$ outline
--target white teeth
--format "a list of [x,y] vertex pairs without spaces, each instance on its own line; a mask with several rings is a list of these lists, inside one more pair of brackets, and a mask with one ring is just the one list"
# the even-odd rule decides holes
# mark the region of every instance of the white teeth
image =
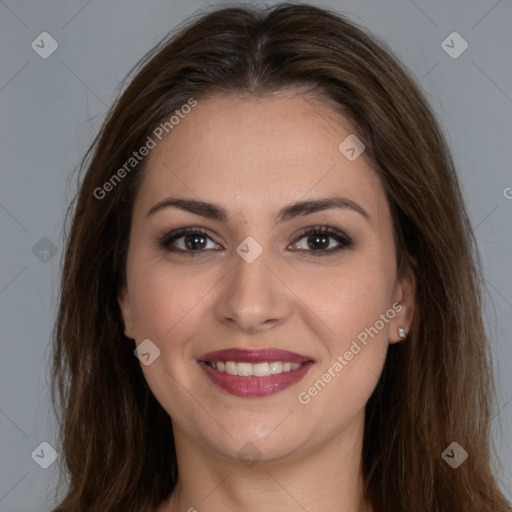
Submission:
[[253,374],[252,365],[251,363],[246,363],[238,362],[240,363],[236,363],[237,367],[237,372],[239,376],[250,376]]
[[254,376],[261,377],[289,372],[292,370],[296,370],[301,367],[303,363],[295,363],[275,361],[269,362],[253,363],[229,361],[224,362],[220,361],[210,362],[211,367],[218,371],[227,373],[231,375],[246,376]]
[[260,377],[270,375],[270,367],[269,363],[266,362],[262,363],[252,364],[252,372],[254,376],[256,376]]
[[232,375],[238,375],[237,370],[237,365],[236,363],[232,361],[229,361],[225,363],[225,372]]
[[271,374],[278,374],[282,373],[282,363],[280,362],[271,362],[270,365],[270,370]]

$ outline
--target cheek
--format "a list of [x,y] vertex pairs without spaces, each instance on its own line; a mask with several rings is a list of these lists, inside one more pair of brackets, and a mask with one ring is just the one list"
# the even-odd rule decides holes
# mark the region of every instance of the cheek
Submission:
[[320,340],[322,357],[318,365],[301,387],[302,394],[299,398],[299,403],[304,404],[314,402],[313,408],[318,407],[327,418],[327,424],[334,424],[342,418],[347,420],[363,407],[375,388],[383,367],[388,347],[390,321],[394,318],[395,312],[390,301],[393,285],[393,272],[380,260],[375,259],[370,265],[369,259],[356,270],[353,266],[333,272],[330,279],[317,281],[325,286],[312,287],[310,283],[296,293],[308,298],[308,302],[318,319],[316,323],[328,326]]
[[173,332],[186,317],[193,314],[194,309],[200,308],[201,300],[207,290],[205,282],[189,271],[182,272],[164,265],[154,265],[151,269],[141,273],[137,285],[132,289],[131,299],[134,323],[136,331],[139,336],[163,340]]
[[[347,343],[367,328],[373,325],[389,306],[392,284],[390,278],[393,274],[382,259],[370,258],[368,251],[360,256],[355,256],[349,265],[331,266],[322,270],[308,268],[298,269],[289,268],[279,274],[294,291],[293,297],[284,287],[282,300],[290,301],[289,308],[294,309],[326,344],[332,356],[337,356]],[[192,325],[197,331],[201,331],[201,322],[212,321],[210,308],[216,296],[215,287],[222,277],[222,272],[208,271],[202,266],[172,264],[164,259],[141,255],[128,270],[131,276],[130,293],[133,322],[137,339],[152,338],[163,341],[172,335],[175,345]],[[179,332],[181,336],[174,336]]]
[[312,418],[324,417],[322,430],[329,431],[336,430],[340,424],[348,424],[364,407],[376,387],[384,365],[389,344],[388,340],[389,324],[380,319],[388,310],[384,300],[363,293],[353,296],[338,296],[337,309],[333,311],[330,327],[335,333],[323,338],[324,355],[298,390],[297,402],[305,407],[304,414],[310,413]]
[[350,265],[343,265],[307,279],[297,280],[293,286],[294,292],[303,299],[310,310],[309,316],[312,322],[316,317],[316,324],[326,327],[321,331],[331,356],[336,357],[355,339],[378,321],[378,328],[386,339],[389,329],[388,323],[379,321],[381,314],[385,314],[391,306],[390,300],[393,291],[394,275],[393,270],[383,259],[371,258],[366,254],[354,258]]

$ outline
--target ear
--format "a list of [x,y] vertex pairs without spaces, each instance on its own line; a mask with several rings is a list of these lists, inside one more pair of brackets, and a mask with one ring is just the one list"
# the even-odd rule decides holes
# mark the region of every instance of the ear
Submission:
[[123,320],[124,324],[124,331],[125,335],[129,338],[134,339],[132,328],[132,314],[130,301],[128,291],[126,285],[123,285],[120,289],[118,295],[118,302]]
[[409,265],[408,265],[402,276],[396,283],[393,301],[393,305],[399,302],[400,306],[395,306],[396,315],[390,322],[389,344],[393,344],[405,340],[398,335],[398,328],[403,328],[407,337],[413,318],[416,301],[416,285],[413,271]]

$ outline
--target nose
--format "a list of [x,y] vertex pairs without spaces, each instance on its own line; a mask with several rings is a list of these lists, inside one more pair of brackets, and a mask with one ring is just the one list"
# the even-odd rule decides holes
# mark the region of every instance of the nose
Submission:
[[249,263],[237,254],[233,255],[233,267],[226,277],[219,291],[216,307],[216,315],[221,322],[244,331],[254,333],[275,327],[284,321],[290,313],[291,306],[289,298],[290,292],[279,276],[278,270],[264,250],[262,254],[255,260]]

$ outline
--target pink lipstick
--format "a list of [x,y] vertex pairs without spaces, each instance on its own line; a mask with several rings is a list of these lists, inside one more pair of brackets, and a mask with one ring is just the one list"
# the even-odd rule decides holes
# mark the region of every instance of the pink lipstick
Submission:
[[233,395],[248,397],[259,397],[274,394],[295,384],[302,379],[314,363],[313,358],[288,351],[270,348],[254,350],[234,349],[234,348],[207,353],[201,356],[198,360],[199,365],[211,380],[220,387]]

